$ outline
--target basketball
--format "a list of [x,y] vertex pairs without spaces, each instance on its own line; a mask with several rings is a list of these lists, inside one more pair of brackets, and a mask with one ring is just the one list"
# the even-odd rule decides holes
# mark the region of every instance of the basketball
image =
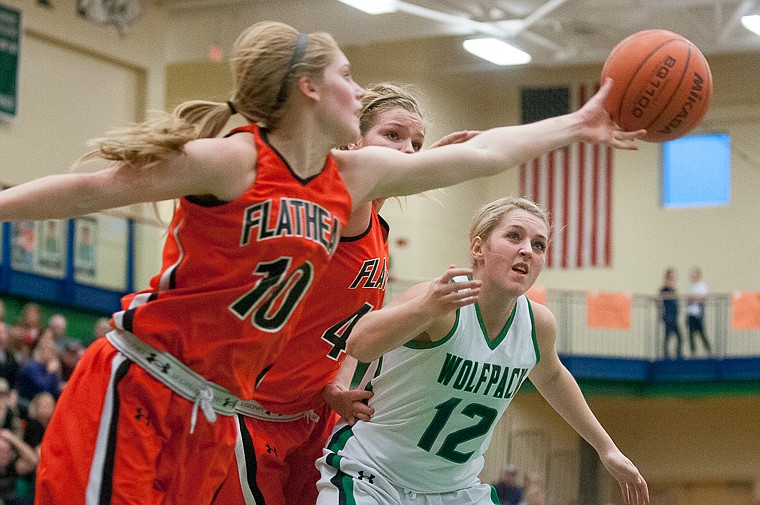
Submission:
[[617,125],[624,131],[648,130],[643,140],[650,142],[664,142],[684,136],[700,123],[708,109],[712,94],[712,76],[709,65],[701,51],[691,42],[682,36],[666,30],[652,29],[634,33],[620,42],[608,55],[602,71],[602,83],[609,77],[613,79],[613,86],[605,101],[605,108]]

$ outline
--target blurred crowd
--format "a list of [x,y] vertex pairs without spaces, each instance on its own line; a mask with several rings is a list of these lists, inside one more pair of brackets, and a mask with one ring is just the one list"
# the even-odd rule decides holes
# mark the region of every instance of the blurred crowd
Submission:
[[104,335],[111,328],[107,318],[98,319],[88,339],[73,338],[67,334],[67,319],[62,313],[53,314],[44,322],[39,304],[27,303],[23,308],[18,319],[12,322],[6,321],[5,304],[0,299],[0,502],[4,505],[25,505],[33,503],[34,478],[39,457],[39,449],[45,430],[53,412],[57,399],[71,375],[85,348],[83,342],[89,342]]
[[513,465],[508,465],[503,470],[500,479],[493,486],[497,494],[500,505],[548,505],[546,491],[543,477],[537,472],[530,472],[525,474],[521,484],[518,478],[518,469]]

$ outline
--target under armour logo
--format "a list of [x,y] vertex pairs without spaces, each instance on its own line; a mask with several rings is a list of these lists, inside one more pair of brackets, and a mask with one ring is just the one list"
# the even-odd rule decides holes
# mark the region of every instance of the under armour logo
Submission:
[[154,362],[158,365],[161,372],[165,374],[170,370],[171,366],[169,363],[161,363],[158,359],[157,353],[151,352],[146,356],[146,361],[152,364]]
[[136,411],[135,419],[139,421],[143,419],[145,419],[145,423],[148,425],[152,424],[151,423],[150,417],[146,414],[143,413],[143,409],[141,408],[137,408]]
[[374,483],[373,481],[375,477],[371,472],[369,476],[365,476],[363,470],[362,470],[358,472],[359,475],[358,480],[362,480],[367,479],[370,485]]
[[231,398],[225,398],[222,407],[234,406],[236,401]]
[[276,447],[274,447],[267,443],[265,446],[266,446],[266,450],[268,454],[270,454],[274,453],[275,456],[277,456],[277,451]]

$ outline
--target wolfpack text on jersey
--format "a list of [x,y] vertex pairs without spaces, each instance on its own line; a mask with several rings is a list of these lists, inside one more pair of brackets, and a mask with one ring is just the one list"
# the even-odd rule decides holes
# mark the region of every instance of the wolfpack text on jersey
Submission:
[[324,459],[339,470],[341,460],[348,460],[385,477],[396,486],[418,493],[443,493],[456,491],[475,485],[483,465],[483,455],[489,444],[494,428],[521,384],[539,359],[530,303],[525,296],[520,296],[503,330],[492,339],[486,334],[477,303],[458,309],[455,325],[443,340],[428,344],[410,342],[383,355],[378,374],[369,382],[374,393],[368,404],[376,410],[371,422],[358,421],[353,427],[337,431],[328,448],[337,456]]

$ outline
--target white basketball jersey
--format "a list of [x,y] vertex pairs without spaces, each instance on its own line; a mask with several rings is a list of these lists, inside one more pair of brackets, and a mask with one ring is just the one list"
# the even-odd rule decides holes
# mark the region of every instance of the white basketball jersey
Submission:
[[376,412],[370,422],[358,422],[338,454],[367,465],[400,487],[419,493],[440,493],[458,490],[477,484],[479,474],[483,466],[483,455],[489,445],[494,428],[522,383],[539,358],[530,303],[525,296],[520,296],[504,328],[492,341],[487,338],[477,303],[458,309],[455,324],[447,336],[438,342],[426,344],[411,342],[382,356],[377,375],[369,382],[374,395],[368,403]]

